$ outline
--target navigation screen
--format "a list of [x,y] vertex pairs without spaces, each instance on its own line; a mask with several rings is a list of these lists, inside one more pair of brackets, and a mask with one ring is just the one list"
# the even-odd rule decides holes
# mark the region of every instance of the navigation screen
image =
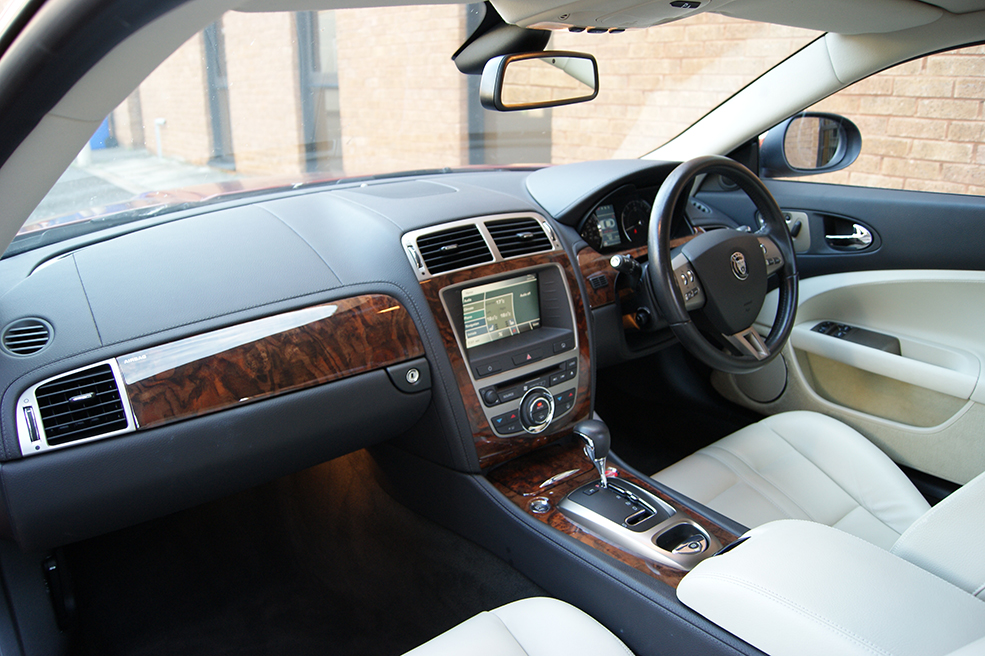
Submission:
[[538,328],[540,323],[538,280],[535,274],[524,276],[462,290],[462,300],[465,328],[466,348],[470,349],[482,344],[495,341]]

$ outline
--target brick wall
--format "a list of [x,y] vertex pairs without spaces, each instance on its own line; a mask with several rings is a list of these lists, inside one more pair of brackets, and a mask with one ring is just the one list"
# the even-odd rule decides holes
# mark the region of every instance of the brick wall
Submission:
[[985,145],[982,141],[985,118],[982,107],[985,96],[985,47],[977,46],[935,55],[904,64],[857,83],[810,109],[841,114],[855,122],[862,134],[863,147],[857,162],[844,171],[808,178],[815,181],[899,189],[975,194],[985,194]]
[[113,113],[113,122],[114,134],[120,146],[133,149],[146,147],[144,126],[140,100],[139,88],[133,92]]
[[250,13],[228,12],[223,18],[223,24],[229,85],[230,116],[236,171],[248,174],[292,174],[304,171],[300,86],[295,19],[292,13]]
[[459,73],[450,57],[465,38],[465,9],[461,6],[398,7],[363,10],[339,10],[336,16],[344,173],[351,175],[459,165],[468,163],[466,101],[466,77]]
[[[140,104],[145,132],[144,139],[147,149],[154,153],[156,149],[155,121],[160,118],[167,122],[160,128],[161,144],[165,155],[197,165],[206,164],[211,154],[211,149],[206,77],[203,59],[203,39],[201,34],[196,34],[184,44],[154,71],[140,86]],[[127,102],[117,110],[114,121],[122,121],[124,111],[129,115],[129,107]]]
[[551,44],[552,49],[589,51],[598,59],[601,82],[600,94],[592,103],[553,109],[553,161],[557,163],[612,157],[638,157],[667,141],[764,71],[816,37],[818,33],[789,27],[759,24],[712,14],[699,15],[660,27],[611,35],[556,33]]
[[[638,157],[666,141],[767,68],[813,39],[817,33],[788,27],[764,25],[704,13],[674,24],[616,35],[555,33],[551,48],[591,51],[599,60],[602,88],[595,102],[550,110],[551,161],[556,163],[616,157]],[[460,165],[468,163],[467,81],[449,59],[465,36],[464,10],[460,5],[341,10],[336,14],[343,156],[346,175]],[[816,109],[844,114],[856,122],[863,133],[863,150],[858,162],[846,171],[810,178],[817,181],[965,193],[985,193],[985,149],[982,145],[985,91],[985,47],[975,47],[911,62],[860,83],[818,105]],[[245,173],[294,173],[303,170],[298,59],[294,14],[231,14],[224,18],[233,142],[238,170]],[[142,140],[131,119],[138,109],[146,126],[142,142],[154,152],[154,118],[168,120],[161,132],[165,154],[201,164],[210,156],[210,128],[201,36],[195,36],[161,66],[114,115],[122,143],[138,145]],[[487,126],[509,123],[488,118]],[[498,143],[494,134],[486,142]]]

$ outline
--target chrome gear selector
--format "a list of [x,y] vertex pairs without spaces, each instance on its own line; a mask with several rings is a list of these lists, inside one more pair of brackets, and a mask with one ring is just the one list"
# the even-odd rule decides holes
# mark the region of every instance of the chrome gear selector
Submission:
[[584,443],[584,453],[592,462],[600,474],[600,481],[603,488],[608,486],[606,471],[606,460],[610,449],[611,441],[609,429],[603,422],[596,420],[583,420],[574,426],[573,431]]

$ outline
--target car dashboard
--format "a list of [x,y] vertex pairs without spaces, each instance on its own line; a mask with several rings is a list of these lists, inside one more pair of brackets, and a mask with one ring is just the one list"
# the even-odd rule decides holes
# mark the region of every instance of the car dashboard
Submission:
[[[595,340],[613,339],[592,315],[616,299],[615,277],[601,272],[608,253],[643,249],[650,202],[671,164],[634,162],[554,167],[533,171],[476,171],[289,191],[184,212],[38,249],[0,262],[4,326],[28,320],[42,324],[49,335],[41,348],[26,356],[4,348],[3,414],[0,474],[5,492],[0,534],[27,549],[51,548],[185,508],[387,440],[457,471],[482,472],[569,435],[575,422],[591,416]],[[674,230],[691,232],[683,220]]]

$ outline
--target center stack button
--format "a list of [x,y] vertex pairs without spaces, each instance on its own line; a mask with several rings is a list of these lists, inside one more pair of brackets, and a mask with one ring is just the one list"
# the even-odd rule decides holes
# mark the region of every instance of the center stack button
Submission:
[[520,412],[520,423],[525,431],[532,434],[540,433],[547,428],[553,418],[555,407],[553,396],[545,387],[534,387],[527,392],[521,400],[519,408]]

